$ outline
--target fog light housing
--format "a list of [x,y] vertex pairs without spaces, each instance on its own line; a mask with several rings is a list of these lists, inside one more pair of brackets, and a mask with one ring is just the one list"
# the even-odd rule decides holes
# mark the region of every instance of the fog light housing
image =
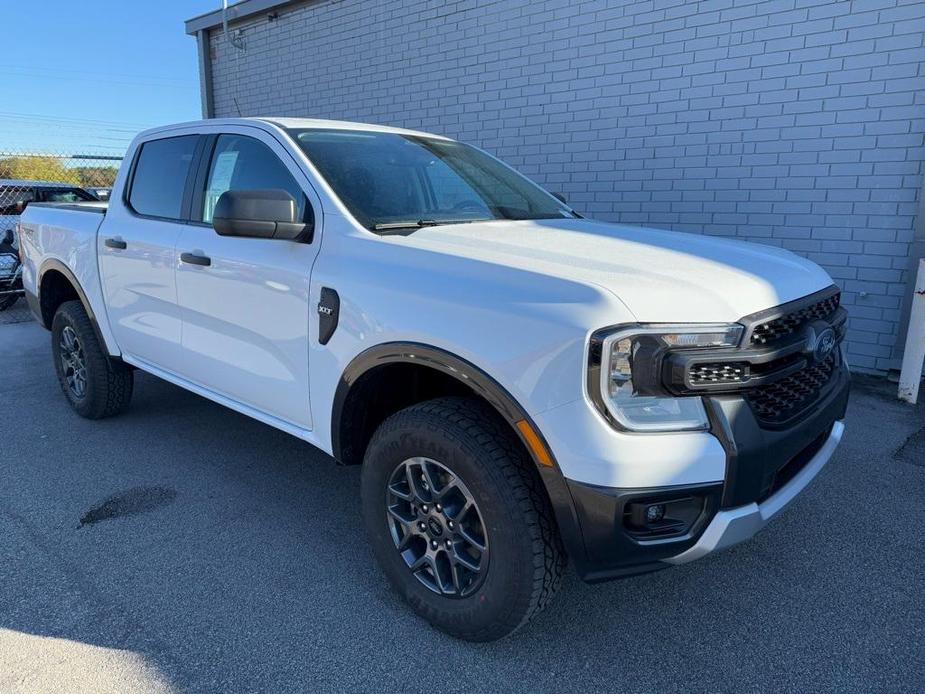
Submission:
[[685,495],[672,498],[653,498],[634,500],[626,504],[624,511],[624,525],[628,533],[638,541],[667,539],[684,536],[691,532],[696,523],[703,517],[708,498],[704,496]]

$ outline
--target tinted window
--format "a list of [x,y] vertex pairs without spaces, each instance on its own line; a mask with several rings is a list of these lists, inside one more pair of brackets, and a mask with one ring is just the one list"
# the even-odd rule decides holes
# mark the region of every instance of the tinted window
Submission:
[[202,220],[208,223],[212,221],[212,213],[220,195],[229,190],[253,190],[280,189],[289,193],[298,203],[300,215],[304,213],[305,197],[301,188],[285,166],[271,149],[261,142],[250,137],[235,135],[221,135],[217,140],[211,161],[203,204]]
[[94,199],[92,196],[82,191],[72,190],[58,190],[54,189],[50,190],[43,190],[39,189],[39,195],[41,200],[48,202],[71,203],[85,201],[90,201]]
[[173,219],[180,219],[185,185],[199,136],[192,135],[149,141],[142,146],[135,168],[129,201],[133,209],[140,214]]

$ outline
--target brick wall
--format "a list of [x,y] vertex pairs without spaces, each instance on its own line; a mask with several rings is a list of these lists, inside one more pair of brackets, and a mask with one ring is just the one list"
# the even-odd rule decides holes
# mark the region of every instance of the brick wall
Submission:
[[274,21],[262,16],[241,24],[246,50],[236,52],[218,30],[211,37],[215,114],[312,116],[390,124],[442,133],[487,148],[551,190],[564,192],[577,209],[599,219],[732,237],[783,246],[821,263],[842,287],[852,317],[849,348],[853,366],[880,371],[898,366],[901,346],[897,342],[923,167],[925,120],[925,0],[545,0],[332,0],[283,6]]

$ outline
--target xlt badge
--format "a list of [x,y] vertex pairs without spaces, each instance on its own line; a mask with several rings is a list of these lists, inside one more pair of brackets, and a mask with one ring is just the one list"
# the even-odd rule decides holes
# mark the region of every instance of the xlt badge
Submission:
[[317,309],[319,316],[319,342],[323,345],[327,344],[333,335],[337,327],[338,323],[340,302],[338,293],[333,289],[324,286],[321,290],[319,303]]

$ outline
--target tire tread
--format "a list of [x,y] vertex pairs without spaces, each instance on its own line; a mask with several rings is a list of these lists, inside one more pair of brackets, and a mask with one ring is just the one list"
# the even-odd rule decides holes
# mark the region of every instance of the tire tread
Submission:
[[75,402],[71,397],[58,369],[57,355],[55,352],[56,368],[61,386],[75,410],[82,416],[89,419],[102,419],[116,415],[124,411],[130,403],[133,390],[133,370],[122,362],[112,358],[104,352],[90,318],[80,301],[72,300],[61,304],[56,311],[52,329],[53,340],[57,339],[57,326],[63,321],[69,323],[74,329],[82,343],[84,355],[87,362],[88,386],[88,394],[84,402]]
[[467,640],[478,641],[492,640],[517,631],[548,606],[561,584],[565,568],[565,554],[551,506],[539,475],[531,459],[527,457],[520,442],[489,406],[475,399],[462,397],[443,397],[414,405],[395,414],[384,422],[374,436],[368,450],[374,449],[377,438],[384,437],[392,430],[423,426],[440,435],[449,425],[475,443],[491,465],[502,474],[526,521],[531,545],[533,575],[531,592],[525,604],[512,614],[516,622],[507,624],[500,634],[494,629],[472,632],[455,631],[454,635]]

